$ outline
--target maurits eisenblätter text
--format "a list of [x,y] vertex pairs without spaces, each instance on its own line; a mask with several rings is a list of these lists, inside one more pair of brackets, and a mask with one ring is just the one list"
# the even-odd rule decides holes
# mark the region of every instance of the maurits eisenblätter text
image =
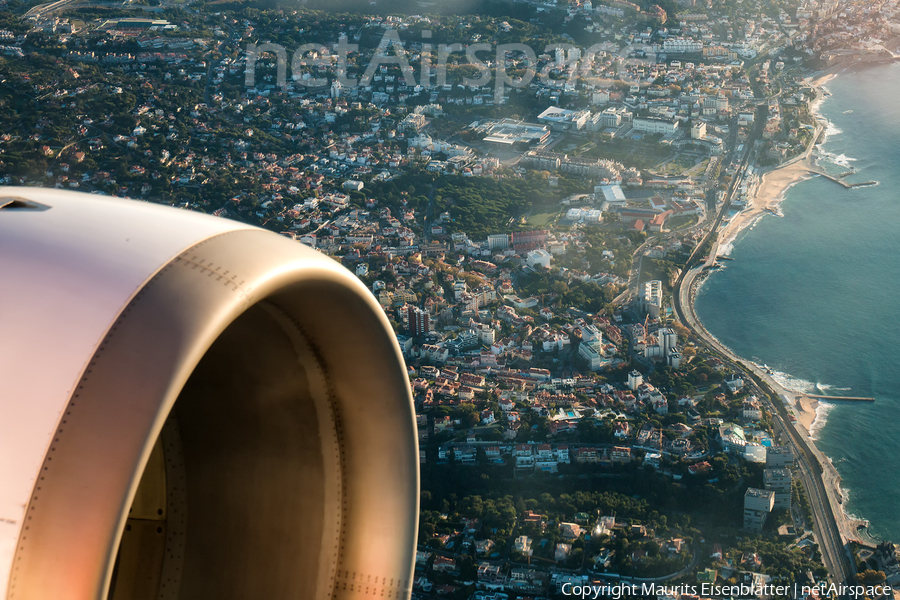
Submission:
[[822,597],[848,596],[854,598],[877,598],[892,593],[889,585],[874,585],[874,586],[826,584],[816,586],[786,585],[750,585],[746,584],[724,585],[705,583],[698,585],[685,584],[676,586],[664,586],[652,583],[641,584],[583,585],[566,583],[560,587],[564,595],[594,600],[601,598],[611,598],[615,600],[630,596],[677,597],[681,595],[690,595],[708,597],[729,597],[738,598],[800,596],[806,596],[814,591]]

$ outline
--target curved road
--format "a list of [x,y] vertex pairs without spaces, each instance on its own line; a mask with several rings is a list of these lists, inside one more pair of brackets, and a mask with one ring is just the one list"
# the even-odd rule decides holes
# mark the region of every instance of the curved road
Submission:
[[[758,389],[760,398],[770,398],[769,406],[774,417],[773,422],[776,435],[787,441],[792,449],[801,479],[807,492],[813,514],[814,528],[824,563],[835,583],[844,583],[856,573],[845,549],[845,544],[835,513],[841,511],[840,507],[835,508],[824,481],[826,474],[822,466],[823,456],[821,460],[807,442],[806,438],[790,421],[784,404],[776,393],[777,385],[769,375],[754,365],[742,361],[713,337],[698,321],[686,296],[690,292],[688,287],[677,289],[675,296],[676,312],[680,321],[724,359],[740,367],[748,374]],[[694,269],[686,280],[689,286],[700,269]]]
[[[776,428],[789,443],[793,450],[801,478],[807,491],[813,513],[816,534],[825,565],[835,583],[845,583],[856,573],[848,556],[834,510],[823,481],[823,469],[820,461],[805,439],[790,422],[784,404],[775,391],[779,387],[768,375],[753,365],[742,361],[716,340],[699,322],[694,315],[691,296],[696,279],[715,258],[715,236],[722,219],[729,209],[732,195],[739,177],[732,180],[721,209],[708,235],[697,247],[689,259],[682,274],[676,282],[673,297],[673,302],[678,319],[711,349],[730,362],[742,368],[762,391],[761,397],[770,397]],[[755,141],[760,138],[762,126],[765,122],[766,107],[762,106],[757,108],[756,126],[745,144],[745,153],[737,172],[741,173],[747,166]],[[700,250],[711,242],[712,250],[707,259],[698,265]]]

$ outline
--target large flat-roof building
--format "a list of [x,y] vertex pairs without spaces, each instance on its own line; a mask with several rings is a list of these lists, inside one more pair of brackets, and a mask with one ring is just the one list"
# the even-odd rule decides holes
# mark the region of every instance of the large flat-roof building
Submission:
[[652,280],[644,284],[642,293],[641,302],[643,310],[647,312],[651,318],[655,319],[659,317],[662,304],[662,282],[659,280]]
[[511,146],[518,142],[523,142],[531,145],[545,142],[550,135],[551,131],[547,126],[509,119],[504,119],[497,121],[491,121],[481,125],[476,129],[487,134],[483,141],[504,146]]
[[103,29],[145,29],[165,27],[170,26],[170,21],[163,19],[135,18],[122,18],[120,19],[113,19],[105,22],[101,27]]
[[619,185],[603,185],[601,186],[595,186],[595,195],[597,195],[598,187],[604,201],[609,206],[620,206],[624,207],[627,201],[626,196]]
[[513,232],[511,235],[511,244],[517,252],[522,252],[537,248],[542,248],[547,239],[548,234],[547,230],[534,230],[525,232]]
[[632,122],[633,117],[633,113],[625,107],[609,107],[602,112],[601,115],[600,125],[603,127],[612,127],[617,128],[624,124]]
[[792,449],[788,446],[772,446],[767,448],[766,457],[766,468],[787,468],[792,467],[794,462]]
[[665,119],[649,117],[645,118],[634,118],[632,123],[633,127],[636,131],[651,133],[658,133],[668,135],[675,133],[678,126],[678,122]]
[[557,130],[578,130],[583,129],[591,115],[588,110],[575,111],[552,106],[543,111],[538,117],[538,122],[544,123]]
[[792,482],[792,476],[790,470],[783,468],[764,469],[764,481],[765,489],[774,493],[774,509],[790,509],[791,504]]
[[761,532],[768,516],[774,506],[775,496],[774,492],[756,488],[748,488],[744,497],[744,511],[743,526],[747,531]]
[[545,250],[538,248],[527,253],[526,257],[526,261],[529,266],[535,267],[539,266],[543,268],[549,268],[552,257],[552,255]]
[[696,40],[684,38],[671,38],[664,41],[663,46],[663,51],[668,54],[684,54],[701,53],[703,49],[703,42]]

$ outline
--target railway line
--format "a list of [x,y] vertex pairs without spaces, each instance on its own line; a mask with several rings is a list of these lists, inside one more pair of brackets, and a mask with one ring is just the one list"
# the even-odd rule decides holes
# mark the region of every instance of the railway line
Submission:
[[749,163],[756,140],[760,139],[766,111],[765,106],[757,106],[756,126],[745,144],[744,154],[729,186],[721,208],[709,232],[692,253],[674,287],[673,294],[673,304],[677,318],[712,350],[747,372],[764,397],[768,396],[774,417],[776,434],[792,448],[801,480],[807,493],[813,515],[814,529],[824,563],[829,572],[832,582],[840,584],[849,581],[855,574],[854,566],[848,556],[835,513],[824,484],[822,466],[804,438],[791,423],[783,401],[767,382],[768,376],[753,365],[746,364],[715,340],[697,320],[693,312],[691,296],[696,279],[715,258],[717,242],[716,235],[723,219],[728,212],[736,185]]

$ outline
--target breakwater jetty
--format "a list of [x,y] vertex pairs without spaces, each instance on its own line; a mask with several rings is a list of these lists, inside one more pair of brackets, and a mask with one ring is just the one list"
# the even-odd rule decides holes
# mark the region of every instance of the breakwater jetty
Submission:
[[811,170],[811,172],[815,173],[840,185],[848,189],[865,186],[878,185],[877,181],[860,182],[856,183],[849,183],[844,178],[855,173],[852,171],[846,172],[838,175],[834,175],[818,170]]
[[819,395],[805,394],[810,398],[822,401],[837,401],[860,402],[875,402],[875,397],[862,397],[840,396],[833,396]]

